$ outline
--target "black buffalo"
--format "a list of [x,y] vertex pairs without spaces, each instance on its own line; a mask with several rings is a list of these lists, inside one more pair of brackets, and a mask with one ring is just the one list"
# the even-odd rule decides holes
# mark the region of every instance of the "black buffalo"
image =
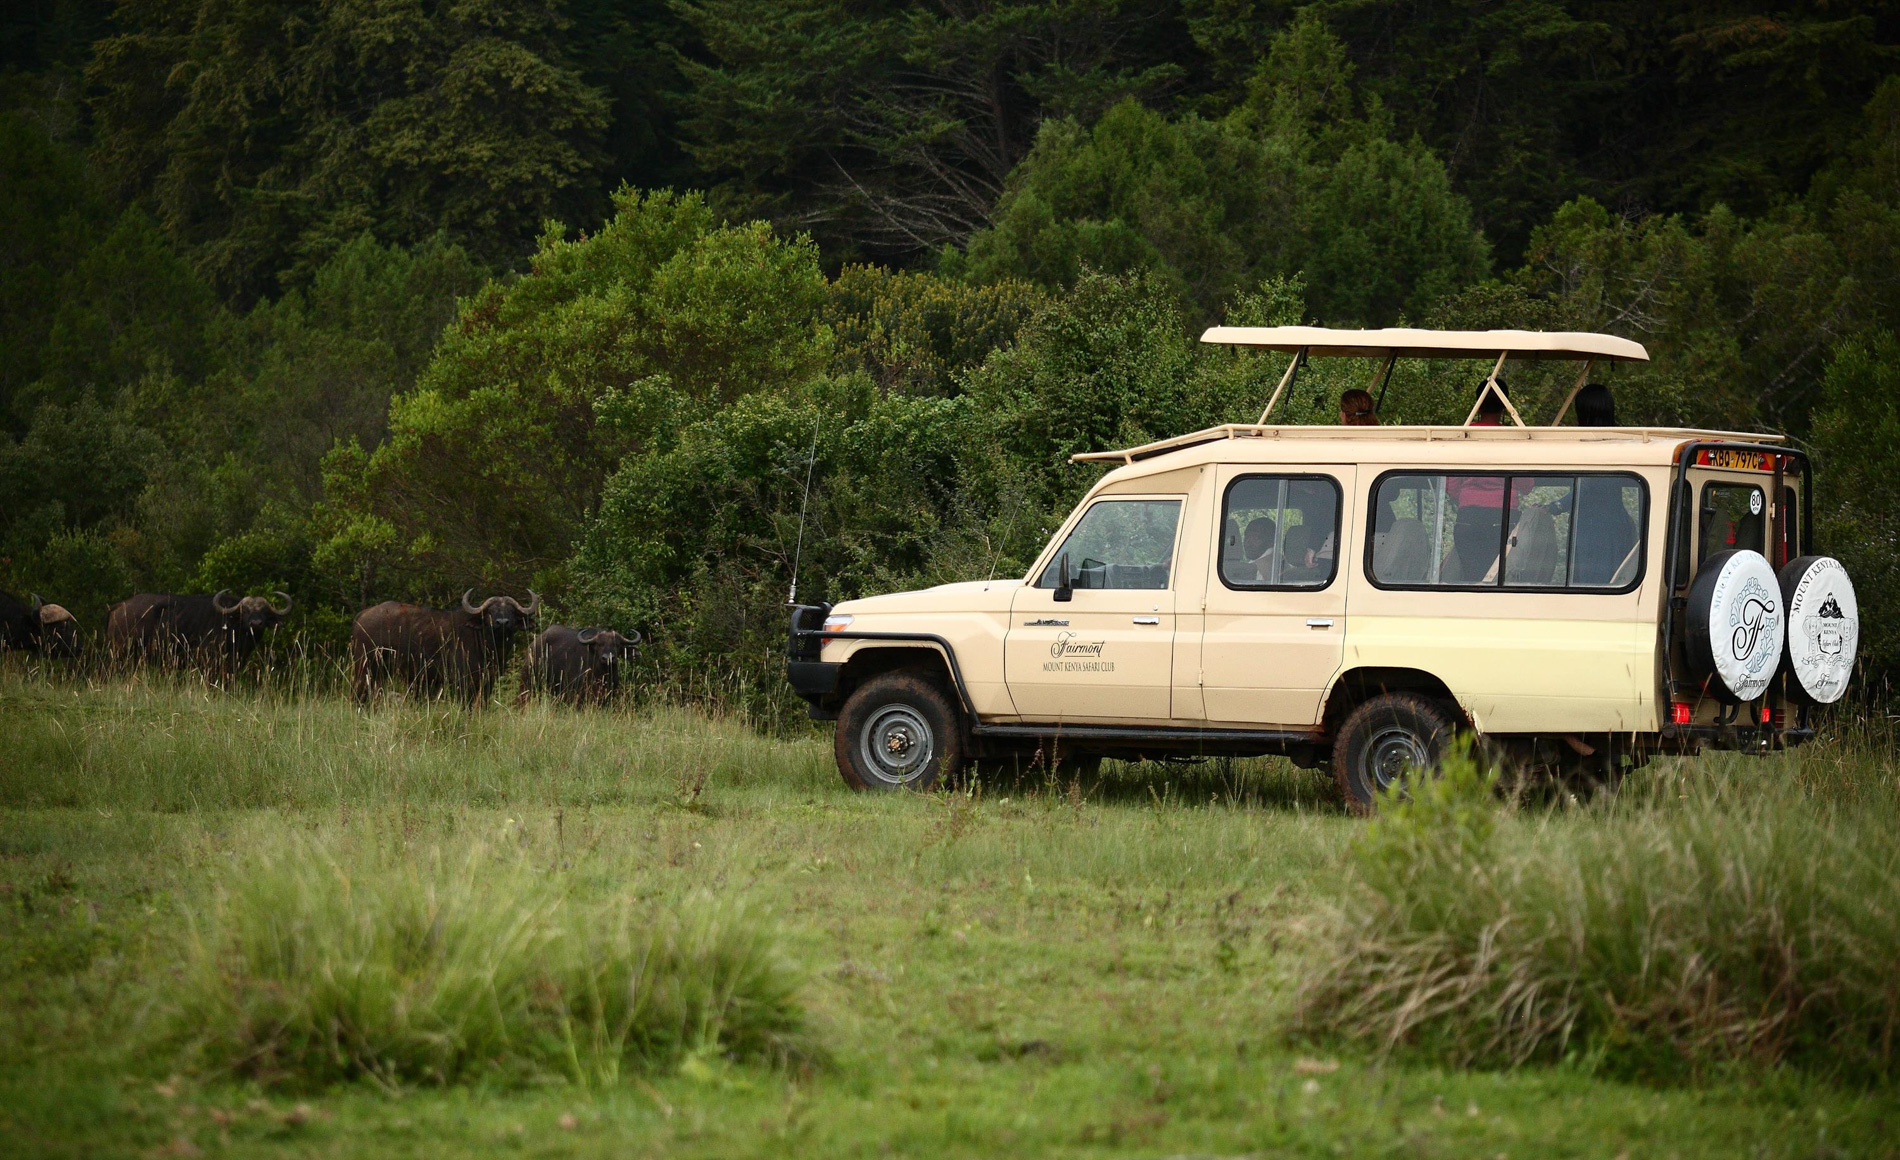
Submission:
[[156,593],[140,593],[110,608],[107,625],[107,649],[115,661],[201,667],[218,674],[232,673],[247,660],[265,633],[277,627],[292,608],[291,596],[281,591],[271,594],[282,599],[281,607],[263,596],[232,597],[228,588],[209,596]]
[[599,703],[611,698],[618,688],[621,665],[632,658],[640,638],[637,632],[630,638],[610,629],[594,627],[578,629],[558,624],[549,626],[532,641],[522,664],[520,700],[524,701],[540,690],[562,699],[578,703]]
[[81,640],[77,622],[66,609],[56,604],[44,603],[37,594],[31,596],[29,604],[0,591],[0,652],[13,651],[36,653],[41,655],[70,657],[79,654]]
[[472,588],[463,597],[459,609],[446,610],[390,601],[362,611],[354,621],[350,645],[353,669],[353,692],[359,701],[367,701],[379,686],[395,680],[425,694],[451,690],[470,704],[487,699],[501,670],[508,664],[516,632],[531,628],[542,601],[532,592],[526,606],[507,596],[494,596],[477,605],[471,601]]

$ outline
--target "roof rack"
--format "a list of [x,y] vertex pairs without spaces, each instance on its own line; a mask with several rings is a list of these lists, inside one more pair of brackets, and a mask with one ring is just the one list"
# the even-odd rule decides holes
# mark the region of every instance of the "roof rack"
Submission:
[[1663,440],[1708,439],[1765,444],[1786,443],[1786,435],[1691,428],[1644,427],[1418,426],[1255,425],[1227,424],[1122,450],[1074,454],[1070,462],[1115,462],[1130,464],[1172,452],[1226,439],[1333,439],[1398,442],[1402,441],[1443,442],[1469,439],[1536,441]]

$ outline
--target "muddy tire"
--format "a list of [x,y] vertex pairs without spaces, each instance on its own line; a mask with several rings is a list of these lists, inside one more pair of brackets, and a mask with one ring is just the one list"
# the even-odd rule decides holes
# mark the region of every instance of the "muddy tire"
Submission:
[[837,765],[845,784],[858,791],[927,790],[954,780],[965,762],[965,745],[959,711],[940,686],[911,672],[894,672],[875,677],[850,694],[838,718],[834,742]]
[[1382,791],[1415,770],[1436,770],[1454,734],[1450,716],[1440,704],[1418,695],[1398,693],[1378,695],[1356,708],[1340,726],[1333,749],[1332,771],[1349,808],[1360,815],[1372,812]]

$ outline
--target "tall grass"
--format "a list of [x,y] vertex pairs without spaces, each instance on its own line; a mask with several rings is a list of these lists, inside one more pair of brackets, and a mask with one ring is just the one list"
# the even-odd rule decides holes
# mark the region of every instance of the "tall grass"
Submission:
[[212,902],[193,915],[185,960],[171,994],[172,1027],[205,1067],[278,1086],[309,1087],[362,1078],[393,1085],[453,1083],[478,1078],[518,1081],[554,1076],[585,1084],[613,1082],[623,1070],[666,1066],[686,1054],[704,1051],[777,1063],[808,1061],[816,1056],[798,997],[800,978],[781,955],[771,928],[746,908],[699,893],[677,906],[654,906],[622,895],[584,904],[507,850],[477,844],[416,859],[348,856],[304,839],[286,839],[238,864]]
[[772,741],[740,722],[661,705],[635,711],[573,709],[541,701],[524,707],[466,709],[452,702],[391,700],[364,709],[318,688],[263,683],[226,691],[197,680],[151,674],[78,682],[45,681],[7,666],[0,669],[0,719],[7,723],[0,751],[0,808],[69,808],[180,811],[440,802],[497,806],[528,802],[551,805],[628,804],[712,780],[723,786],[771,786],[778,792],[804,792],[835,781],[828,746],[817,740]]
[[1900,797],[1893,789],[1890,757],[1857,746],[1851,737],[1789,766],[1714,760],[1639,779],[1620,800],[1588,811],[1501,814],[1485,778],[1463,760],[1409,801],[1392,801],[1354,846],[1354,890],[1332,922],[1296,1008],[1302,1030],[1420,1051],[1459,1064],[1504,1065],[1572,1056],[1622,1073],[1657,1074],[1740,1062],[1794,1065],[1864,1083],[1891,1079],[1900,1059]]

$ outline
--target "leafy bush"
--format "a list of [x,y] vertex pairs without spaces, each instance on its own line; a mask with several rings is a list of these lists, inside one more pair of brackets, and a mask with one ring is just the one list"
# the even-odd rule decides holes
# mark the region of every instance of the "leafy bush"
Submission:
[[1843,809],[1816,795],[1763,787],[1755,767],[1707,776],[1668,774],[1577,826],[1567,817],[1499,816],[1487,780],[1462,758],[1409,801],[1391,801],[1355,847],[1356,893],[1338,916],[1299,996],[1298,1027],[1437,1057],[1458,1065],[1491,1066],[1573,1057],[1625,1074],[1663,1074],[1727,1063],[1790,1064],[1870,1083],[1891,1077],[1900,1061],[1900,993],[1893,988],[1893,964],[1900,961],[1900,798],[1873,752],[1859,752],[1857,780],[1886,788]]
[[457,854],[438,850],[417,862],[353,864],[318,846],[299,843],[261,853],[234,872],[213,905],[195,918],[172,1014],[203,1065],[277,1086],[310,1087],[363,1078],[387,1084],[448,1084],[489,1076],[512,1081],[559,1076],[581,1084],[610,1082],[625,1069],[661,1068],[697,1051],[781,1063],[814,1058],[798,996],[799,982],[763,921],[740,906],[699,895],[677,909],[655,909],[626,899],[584,908],[507,854],[476,844]]

